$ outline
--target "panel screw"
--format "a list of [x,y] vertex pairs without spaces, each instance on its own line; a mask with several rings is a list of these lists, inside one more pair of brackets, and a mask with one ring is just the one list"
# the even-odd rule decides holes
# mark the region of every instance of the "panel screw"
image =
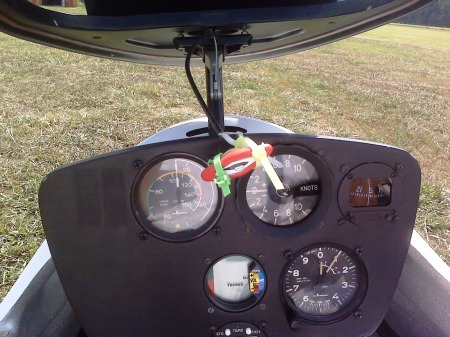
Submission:
[[352,175],[351,173],[347,175],[347,179],[353,179],[353,173]]
[[290,251],[286,251],[284,254],[285,258],[288,259],[292,259],[293,255],[294,254]]
[[400,219],[399,218],[396,214],[395,216],[395,211],[394,214],[387,215],[385,218],[387,221],[395,223],[398,223]]
[[403,171],[404,167],[403,164],[399,163],[395,166],[396,171]]
[[258,259],[263,260],[265,259],[265,255],[263,254],[259,254],[258,257]]
[[140,160],[135,160],[133,163],[133,167],[136,169],[140,169],[143,165],[143,162]]
[[347,221],[344,219],[340,219],[338,223],[340,226],[343,226],[347,224]]
[[301,321],[297,320],[292,320],[290,323],[290,328],[294,330],[299,330],[302,326],[302,325]]
[[212,260],[209,258],[205,258],[204,261],[204,263],[208,265],[211,264]]
[[139,234],[139,238],[143,241],[147,240],[149,236],[150,235],[146,232],[142,232]]
[[361,319],[362,317],[362,312],[359,310],[354,312],[354,317],[358,319]]
[[362,255],[363,249],[362,251],[362,247],[356,247],[355,251],[358,255]]
[[221,233],[221,227],[217,226],[212,229],[212,233],[215,235],[220,235]]
[[216,332],[217,330],[218,329],[214,326],[210,326],[212,327],[209,327],[209,332],[212,334]]
[[209,314],[213,314],[215,310],[214,309],[213,307],[209,307],[207,311]]
[[264,322],[261,322],[259,326],[261,330],[266,330],[267,328],[267,323],[263,321]]
[[396,172],[392,172],[391,175],[392,178],[394,178],[398,175],[397,174]]
[[266,304],[262,303],[259,305],[259,309],[261,310],[265,310],[266,308]]
[[347,165],[342,165],[344,166],[341,166],[340,170],[342,174],[346,174],[348,173],[350,169]]

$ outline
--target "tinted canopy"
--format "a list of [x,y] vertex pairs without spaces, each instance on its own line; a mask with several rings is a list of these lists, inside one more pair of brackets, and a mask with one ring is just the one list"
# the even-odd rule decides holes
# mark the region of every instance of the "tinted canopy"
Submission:
[[197,0],[190,1],[170,0],[157,1],[139,0],[85,0],[85,14],[71,15],[35,5],[25,0],[0,0],[0,30],[24,39],[64,49],[97,56],[151,64],[180,65],[184,63],[185,51],[177,49],[173,39],[180,37],[196,37],[211,28],[225,36],[251,34],[252,44],[226,57],[226,63],[235,63],[272,57],[308,49],[374,28],[424,6],[433,0],[287,0],[233,1],[219,0],[215,1]]

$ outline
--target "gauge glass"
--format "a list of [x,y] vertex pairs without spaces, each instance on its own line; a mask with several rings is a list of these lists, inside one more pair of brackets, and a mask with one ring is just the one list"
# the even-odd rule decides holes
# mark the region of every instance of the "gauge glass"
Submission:
[[365,178],[363,179],[351,179],[349,186],[349,203],[351,207],[365,207],[386,206],[390,204],[391,200],[392,181],[388,178]]
[[319,176],[314,166],[307,160],[299,156],[288,154],[275,155],[275,160],[281,163],[282,167],[274,167],[285,188],[284,190],[276,190],[262,166],[255,169],[249,178],[246,189],[246,198],[248,206],[255,216],[262,221],[271,225],[280,226],[288,226],[296,223],[307,217],[315,208],[319,200],[321,193],[321,185]]
[[207,182],[201,179],[201,173],[205,166],[195,160],[181,157],[176,157],[163,160],[151,166],[140,181],[138,188],[138,202],[145,219],[144,223],[146,227],[168,233],[176,233],[197,230],[206,224],[217,211],[219,198],[216,185],[212,182]]
[[365,269],[354,253],[344,247],[331,244],[319,244],[299,251],[287,265],[284,271],[282,289],[283,295],[290,306],[296,311],[309,317],[313,316],[320,317],[325,320],[331,316],[336,320],[336,315],[349,313],[346,308],[358,306],[366,287],[366,278]]
[[238,255],[232,255],[223,258],[212,265],[207,272],[206,281],[206,286],[208,295],[215,303],[226,310],[237,311],[243,310],[255,304],[263,296],[266,286],[266,281],[265,274],[261,266],[254,260],[246,256]]

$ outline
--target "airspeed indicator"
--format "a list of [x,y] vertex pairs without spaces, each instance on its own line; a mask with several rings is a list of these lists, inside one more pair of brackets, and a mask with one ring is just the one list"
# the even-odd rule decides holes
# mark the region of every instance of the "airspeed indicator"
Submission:
[[195,158],[180,157],[176,156],[163,159],[150,166],[139,180],[135,195],[137,215],[142,225],[155,235],[174,241],[181,241],[196,237],[207,230],[214,223],[210,221],[216,217],[220,209],[220,198],[216,185],[212,182],[206,182],[200,177],[205,165]]

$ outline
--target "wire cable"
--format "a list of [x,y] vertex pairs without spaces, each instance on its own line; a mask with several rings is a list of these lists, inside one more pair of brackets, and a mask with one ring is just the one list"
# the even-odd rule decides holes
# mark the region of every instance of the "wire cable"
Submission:
[[195,95],[200,105],[204,112],[207,116],[214,131],[218,134],[222,133],[224,131],[220,124],[214,116],[209,109],[202,96],[197,86],[196,85],[190,69],[190,61],[193,53],[200,43],[205,37],[201,36],[202,37],[197,38],[195,42],[188,51],[185,62],[185,70],[188,80]]

